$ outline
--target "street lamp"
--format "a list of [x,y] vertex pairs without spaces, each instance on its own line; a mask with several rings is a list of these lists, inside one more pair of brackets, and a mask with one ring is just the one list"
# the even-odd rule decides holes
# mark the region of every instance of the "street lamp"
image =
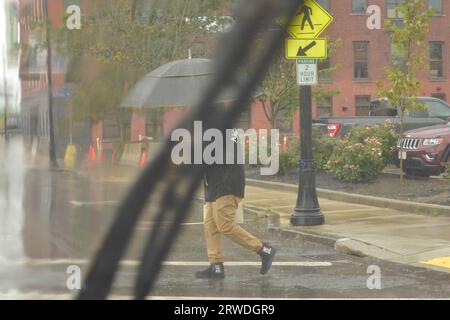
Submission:
[[58,166],[56,158],[55,144],[54,133],[53,108],[53,98],[52,75],[52,64],[51,66],[52,57],[50,27],[49,13],[48,6],[48,0],[44,0],[44,6],[46,21],[46,34],[47,56],[47,67],[48,89],[48,103],[49,125],[49,150],[50,166],[53,168],[57,168]]
[[313,157],[312,134],[312,97],[310,85],[302,85],[300,88],[300,117],[301,139],[301,156],[299,174],[299,185],[297,203],[291,218],[291,224],[295,226],[307,226],[320,225],[324,223],[324,218],[319,205],[316,189],[315,168],[315,162]]
[[7,57],[7,50],[5,45],[5,47],[3,59],[3,76],[4,96],[4,132],[5,140],[9,139],[8,138],[7,125],[8,97],[8,93],[7,74],[7,65],[6,61]]

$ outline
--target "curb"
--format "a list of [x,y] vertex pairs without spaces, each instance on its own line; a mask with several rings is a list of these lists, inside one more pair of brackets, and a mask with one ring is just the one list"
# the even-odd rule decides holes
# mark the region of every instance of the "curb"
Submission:
[[[446,216],[450,217],[450,206],[439,205],[414,202],[392,199],[371,196],[355,194],[319,188],[317,188],[317,193],[319,197],[325,198],[330,200],[341,201],[352,203],[392,209],[413,214],[419,214],[431,216]],[[246,179],[247,184],[252,186],[273,189],[279,191],[281,190],[293,192],[297,192],[298,188],[296,185],[284,183],[264,181],[253,179]]]

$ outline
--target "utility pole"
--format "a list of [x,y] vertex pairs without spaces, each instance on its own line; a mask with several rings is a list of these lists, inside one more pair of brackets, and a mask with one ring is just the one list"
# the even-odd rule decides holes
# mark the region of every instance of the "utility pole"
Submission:
[[46,35],[47,57],[47,68],[48,90],[48,105],[49,127],[49,152],[50,164],[51,168],[57,168],[58,166],[56,157],[55,144],[54,132],[53,109],[53,97],[52,74],[52,67],[51,63],[52,59],[51,36],[50,23],[48,7],[48,0],[44,0],[44,6],[46,21]]
[[8,103],[8,93],[7,72],[7,60],[6,62],[7,57],[7,53],[6,46],[4,47],[3,66],[3,72],[4,98],[4,131],[5,141],[8,140],[7,123],[8,123],[7,119]]

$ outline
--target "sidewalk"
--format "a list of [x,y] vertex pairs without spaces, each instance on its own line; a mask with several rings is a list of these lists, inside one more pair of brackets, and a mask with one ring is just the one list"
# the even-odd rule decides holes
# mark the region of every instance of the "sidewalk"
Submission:
[[369,256],[409,265],[429,268],[450,273],[450,217],[433,217],[372,206],[344,202],[319,198],[320,205],[325,218],[325,224],[321,226],[307,227],[294,227],[290,225],[290,217],[296,202],[297,194],[293,191],[279,189],[275,184],[273,188],[268,186],[260,187],[248,185],[246,191],[245,207],[250,211],[264,213],[272,213],[279,217],[279,226],[271,228],[283,232],[295,233],[309,239],[334,244],[337,250],[347,253],[362,256]]

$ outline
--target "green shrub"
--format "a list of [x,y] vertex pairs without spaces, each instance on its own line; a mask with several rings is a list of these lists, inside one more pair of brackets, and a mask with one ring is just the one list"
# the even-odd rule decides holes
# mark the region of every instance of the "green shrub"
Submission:
[[348,138],[344,138],[337,141],[333,153],[326,166],[326,169],[338,179],[349,182],[365,182],[372,181],[380,175],[385,166],[382,156],[382,149],[381,142],[375,138],[369,137],[365,139],[364,143],[356,142],[352,139]]
[[285,175],[290,170],[298,167],[299,161],[299,157],[298,152],[296,152],[295,148],[288,148],[288,150],[286,151],[280,151],[279,156],[279,170],[278,175]]
[[333,151],[339,139],[325,136],[313,141],[313,148],[314,158],[316,162],[316,167],[321,170],[325,170],[327,164],[333,153]]
[[395,163],[396,157],[395,150],[399,135],[396,133],[392,124],[388,122],[371,127],[363,127],[355,128],[350,131],[347,138],[354,142],[365,143],[368,138],[373,138],[377,140],[381,143],[382,157],[384,164],[386,165]]

